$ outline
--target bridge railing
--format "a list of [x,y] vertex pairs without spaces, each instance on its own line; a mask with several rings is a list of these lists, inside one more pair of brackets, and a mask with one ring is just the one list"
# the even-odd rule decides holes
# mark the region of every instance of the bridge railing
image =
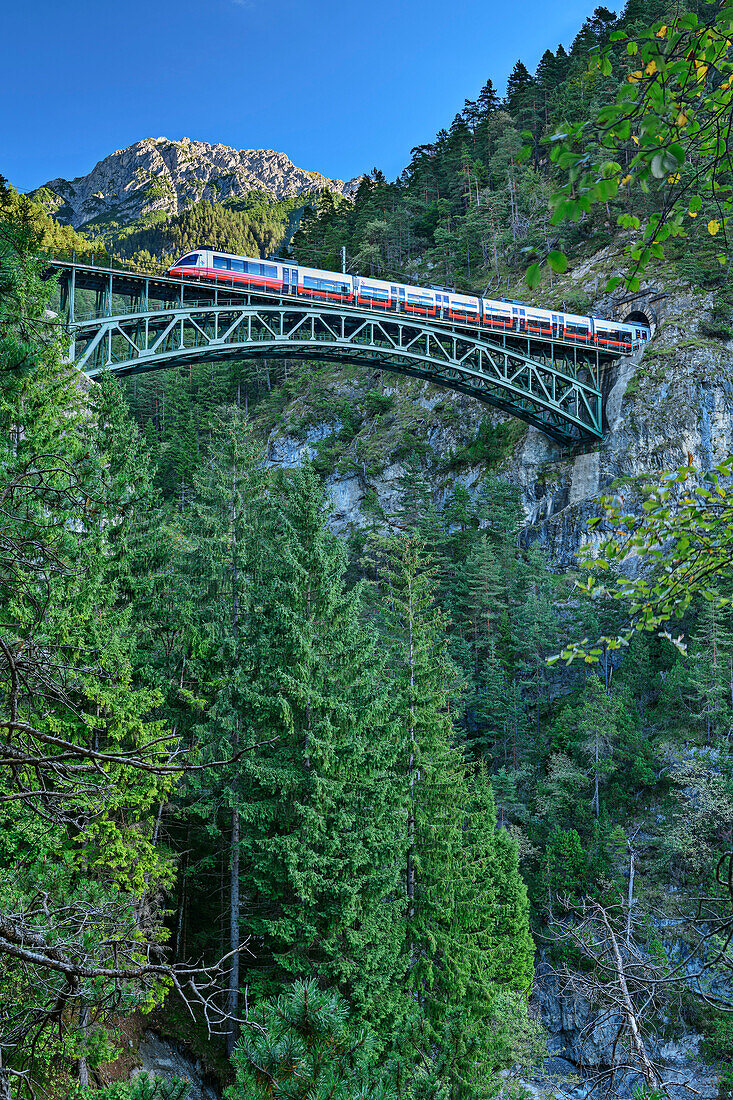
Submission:
[[110,253],[102,246],[95,247],[94,242],[90,242],[90,249],[82,252],[74,250],[53,249],[45,251],[45,257],[51,262],[77,264],[97,269],[104,272],[115,271],[125,272],[138,275],[167,275],[169,266],[153,258],[147,261],[138,259],[134,261]]
[[[74,323],[78,325],[88,322],[103,321],[107,319],[139,315],[145,312],[125,305],[116,305],[114,302],[111,308],[106,304],[103,315],[96,309],[82,311],[77,308],[74,313]],[[199,300],[186,300],[182,308],[185,312],[194,311],[198,309],[208,309],[212,307],[211,298]],[[220,297],[217,306],[223,309],[232,308],[230,309],[243,308],[241,299],[229,299]],[[176,302],[167,307],[151,309],[150,314],[166,313],[180,308]]]

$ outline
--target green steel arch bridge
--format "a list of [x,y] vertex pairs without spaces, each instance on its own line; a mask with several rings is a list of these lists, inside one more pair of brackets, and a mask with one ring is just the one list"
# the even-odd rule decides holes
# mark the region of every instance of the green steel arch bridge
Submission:
[[103,266],[86,258],[50,255],[48,273],[59,275],[62,314],[73,340],[72,352],[78,367],[92,378],[107,370],[122,376],[194,363],[262,357],[325,360],[366,365],[420,378],[471,396],[523,420],[565,445],[588,443],[603,437],[602,369],[617,353],[524,334],[487,332],[479,326],[355,306],[351,302],[327,301],[257,291],[236,286],[137,270],[117,261],[105,261]]

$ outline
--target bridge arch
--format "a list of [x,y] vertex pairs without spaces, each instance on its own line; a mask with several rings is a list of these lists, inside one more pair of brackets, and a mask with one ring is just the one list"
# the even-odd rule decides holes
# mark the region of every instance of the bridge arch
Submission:
[[180,304],[167,308],[78,320],[72,325],[78,364],[91,378],[108,369],[124,376],[188,363],[268,357],[348,362],[409,375],[467,394],[531,424],[565,445],[602,437],[602,419],[598,350],[558,343],[552,345],[528,338],[506,339],[504,335],[397,314],[382,314],[325,303],[248,300]]

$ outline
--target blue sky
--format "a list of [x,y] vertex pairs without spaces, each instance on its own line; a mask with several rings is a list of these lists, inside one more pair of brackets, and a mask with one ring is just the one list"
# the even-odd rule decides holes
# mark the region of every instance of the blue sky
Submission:
[[430,140],[480,88],[489,75],[503,94],[507,75],[519,56],[532,70],[545,48],[570,43],[595,0],[503,0],[359,0],[86,0],[25,0],[2,4],[0,19],[5,93],[0,102],[0,172],[22,191],[54,178],[86,174],[100,158],[143,137],[189,138],[247,148],[272,148],[286,152],[297,166],[348,179],[377,166],[394,179],[408,162],[411,147]]

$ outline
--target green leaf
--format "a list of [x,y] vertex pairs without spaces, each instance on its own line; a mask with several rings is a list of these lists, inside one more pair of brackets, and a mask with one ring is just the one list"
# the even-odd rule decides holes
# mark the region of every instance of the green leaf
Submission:
[[528,268],[525,274],[525,282],[530,289],[534,289],[539,283],[541,279],[541,266],[539,263],[535,263]]
[[547,260],[552,270],[560,274],[564,273],[567,269],[568,265],[568,260],[566,256],[562,251],[554,250],[548,254]]

